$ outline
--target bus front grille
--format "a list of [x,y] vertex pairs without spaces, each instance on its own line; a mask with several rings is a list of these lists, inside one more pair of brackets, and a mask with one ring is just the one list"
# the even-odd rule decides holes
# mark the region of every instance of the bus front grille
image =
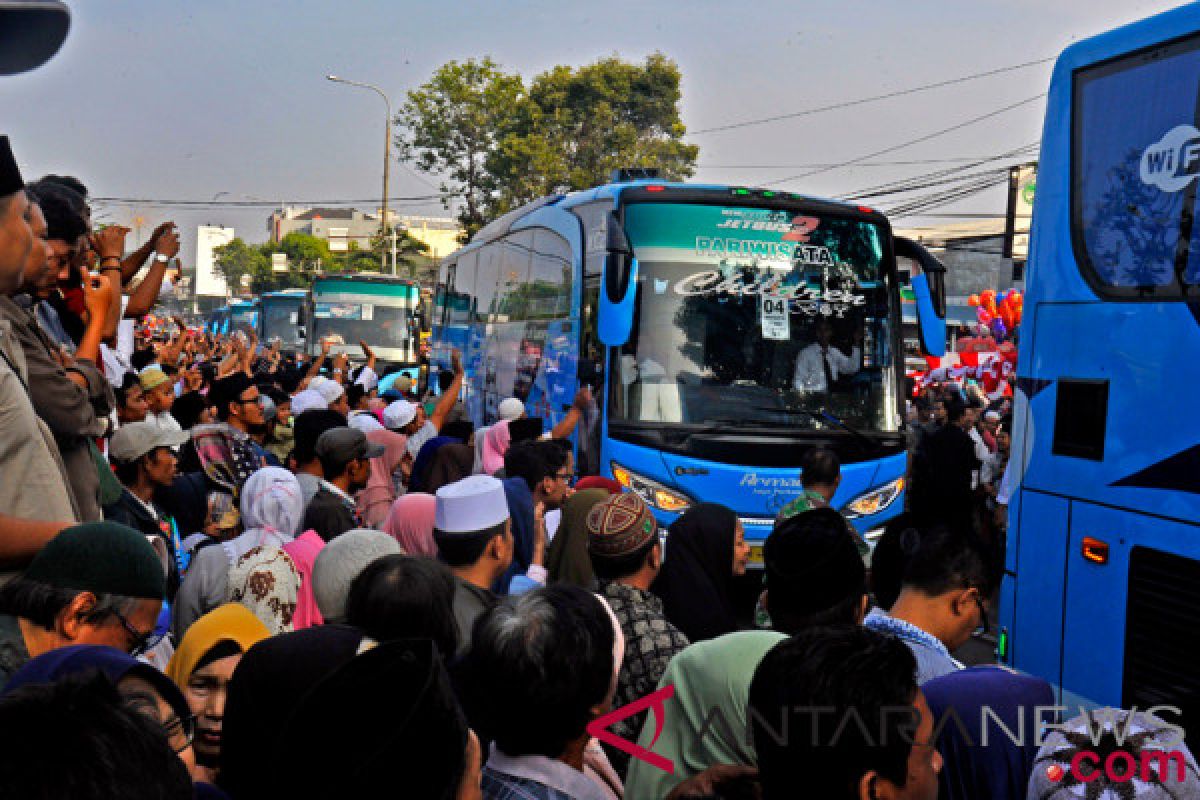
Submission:
[[1129,563],[1123,679],[1122,707],[1144,710],[1157,706],[1172,706],[1181,710],[1181,715],[1165,710],[1158,713],[1166,723],[1184,727],[1190,748],[1200,743],[1200,662],[1197,635],[1200,630],[1200,561],[1138,545],[1132,549]]

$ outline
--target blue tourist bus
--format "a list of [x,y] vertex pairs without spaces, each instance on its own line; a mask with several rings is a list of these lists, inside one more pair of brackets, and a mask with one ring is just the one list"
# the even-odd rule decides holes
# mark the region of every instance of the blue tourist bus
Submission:
[[241,331],[247,335],[253,334],[257,335],[259,320],[259,301],[233,300],[228,307],[228,321],[227,332]]
[[1200,5],[1193,4],[1077,43],[1063,52],[1053,72],[1042,144],[1019,359],[1016,430],[1011,476],[1019,487],[1011,502],[999,648],[1002,661],[1061,686],[1063,702],[1144,708],[1162,703],[1190,710],[1200,693],[1194,630],[1200,615],[1200,409],[1190,377],[1200,359],[1200,226],[1194,226],[1200,144]]
[[207,332],[214,335],[224,335],[228,333],[229,327],[229,309],[227,305],[219,308],[214,309],[206,314],[206,320],[205,327]]
[[331,274],[317,276],[308,294],[305,316],[308,323],[307,348],[310,355],[320,354],[322,340],[332,340],[331,354],[346,352],[353,357],[361,357],[360,341],[365,341],[375,353],[381,364],[410,366],[416,364],[419,345],[419,327],[417,312],[420,302],[419,287],[411,281],[377,273]]
[[[493,423],[501,399],[518,396],[531,414],[559,422],[580,386],[592,387],[600,412],[580,425],[576,450],[581,471],[613,477],[644,497],[664,524],[701,500],[723,503],[739,513],[751,542],[762,542],[778,510],[800,493],[799,464],[809,447],[833,447],[845,466],[835,502],[863,533],[873,535],[902,508],[906,463],[900,299],[895,256],[911,257],[925,350],[940,356],[945,341],[943,267],[915,243],[893,238],[886,218],[872,209],[770,190],[667,183],[648,177],[631,180],[619,174],[614,183],[568,195],[543,198],[492,222],[441,264],[432,317],[433,363],[446,366],[451,346],[462,350],[467,374],[463,401],[476,425]],[[840,353],[838,374],[826,374],[820,365],[818,334]]]
[[305,308],[307,297],[307,291],[303,289],[288,289],[280,291],[264,293],[261,297],[261,311],[259,319],[259,337],[263,347],[269,347],[272,341],[278,337],[281,344],[281,351],[287,353],[300,353],[305,351]]

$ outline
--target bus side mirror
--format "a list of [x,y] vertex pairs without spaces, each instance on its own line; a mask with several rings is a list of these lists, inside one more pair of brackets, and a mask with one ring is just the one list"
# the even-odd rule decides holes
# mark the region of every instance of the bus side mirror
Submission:
[[945,354],[946,334],[946,321],[945,266],[924,247],[913,240],[902,237],[894,237],[895,256],[911,259],[916,266],[911,281],[917,307],[918,325],[922,349],[925,354],[940,358]]
[[623,345],[628,341],[633,324],[638,272],[638,263],[615,211],[609,213],[607,228],[606,253],[603,270],[603,289],[600,293],[598,334],[601,341],[607,346],[614,347]]

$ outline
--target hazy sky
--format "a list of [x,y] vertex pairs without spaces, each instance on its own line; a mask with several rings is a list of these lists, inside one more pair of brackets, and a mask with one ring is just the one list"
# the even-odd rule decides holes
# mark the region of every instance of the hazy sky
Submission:
[[[382,163],[383,103],[374,93],[326,82],[326,73],[381,85],[396,105],[445,61],[487,55],[528,77],[556,64],[582,64],[613,54],[635,61],[658,49],[678,62],[683,74],[683,120],[691,131],[869,96],[1055,55],[1070,42],[1177,5],[1169,0],[841,0],[832,3],[807,0],[550,2],[546,0],[444,0],[440,2],[263,2],[259,0],[68,0],[73,12],[72,31],[57,58],[31,74],[0,78],[0,120],[28,177],[51,171],[79,175],[96,196],[161,199],[280,200],[340,200],[378,198]],[[840,162],[917,137],[1046,91],[1051,65],[1047,64],[925,93],[767,125],[688,137],[701,146],[697,180],[759,185],[803,172],[806,164]],[[943,137],[879,158],[890,161],[992,155],[1038,140],[1044,106],[1038,101]],[[97,206],[102,220],[128,224],[138,213],[151,225],[172,217],[184,227],[185,257],[191,257],[197,223],[231,224],[248,241],[264,240],[267,209],[168,210],[148,204],[136,207]],[[935,165],[842,168],[785,185],[794,190],[830,196],[939,168]],[[429,195],[431,186],[404,168],[392,165],[392,196]],[[963,210],[1002,212],[1002,192],[974,197]],[[402,206],[407,213],[446,214],[436,201]],[[902,225],[930,222],[910,217]]]

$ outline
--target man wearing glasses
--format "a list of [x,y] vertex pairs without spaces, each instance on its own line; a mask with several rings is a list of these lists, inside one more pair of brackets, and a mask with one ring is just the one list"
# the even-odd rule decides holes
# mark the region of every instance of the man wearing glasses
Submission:
[[[220,424],[226,426],[226,432],[241,445],[240,449],[250,454],[251,464],[246,465],[250,473],[262,466],[280,466],[277,458],[252,438],[252,434],[264,434],[267,429],[261,393],[248,374],[241,371],[215,381],[207,396],[210,406],[214,407]],[[182,472],[196,471],[199,467],[199,460],[193,462],[190,457],[195,454],[189,448],[184,451],[181,467]]]
[[874,607],[864,620],[865,627],[900,638],[909,647],[916,659],[919,684],[963,667],[950,654],[966,643],[976,631],[987,626],[986,604],[997,581],[989,559],[978,544],[959,531],[940,526],[928,528],[914,527],[901,533],[901,547],[904,554],[904,581],[899,595],[889,611]]
[[166,587],[165,573],[158,554],[142,534],[126,526],[111,522],[96,522],[67,528],[50,541],[36,556],[25,574],[0,588],[0,687],[28,659],[70,644],[103,644],[138,657],[154,646],[163,636],[155,630]]

